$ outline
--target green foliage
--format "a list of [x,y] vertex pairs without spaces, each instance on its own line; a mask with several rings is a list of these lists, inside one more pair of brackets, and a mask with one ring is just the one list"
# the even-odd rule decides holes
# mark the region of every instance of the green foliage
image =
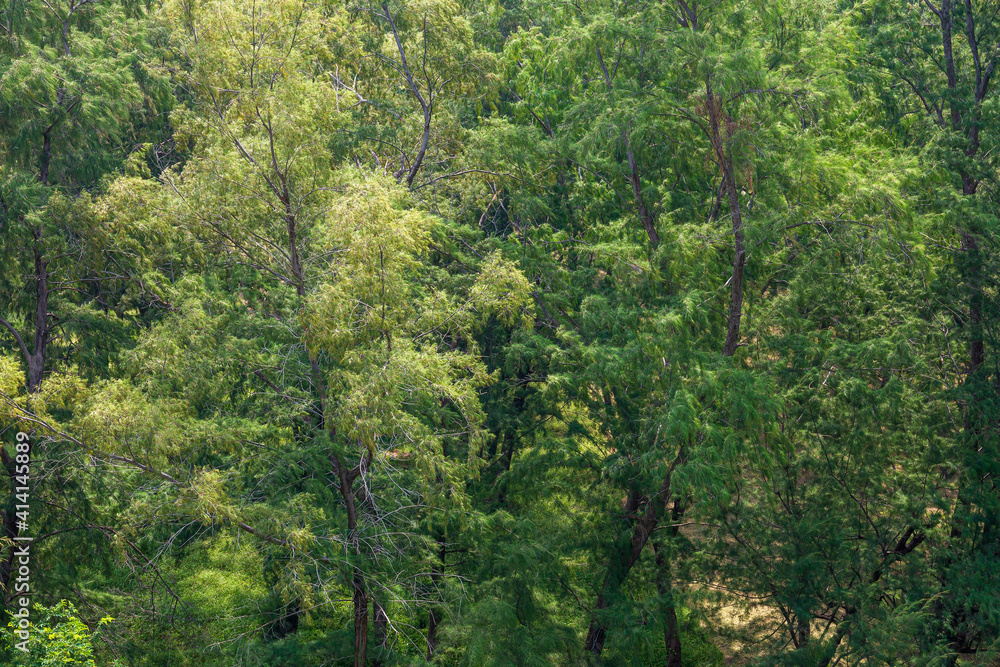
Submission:
[[[710,665],[957,664],[960,655],[988,662],[1000,646],[1000,492],[1000,370],[996,80],[999,41],[996,2],[776,1],[550,3],[533,0],[252,1],[246,0],[79,1],[12,2],[0,10],[0,392],[2,470],[0,581],[11,603],[11,546],[23,531],[33,536],[32,588],[41,594],[33,652],[7,653],[24,664],[233,665],[678,665]],[[30,461],[30,500],[16,470]]]
[[93,644],[102,627],[111,623],[114,619],[110,617],[100,618],[93,632],[78,616],[78,612],[71,602],[63,600],[51,608],[36,603],[31,608],[27,625],[27,639],[17,633],[24,630],[18,620],[12,619],[3,632],[3,649],[6,663],[28,667],[61,667],[65,665],[81,665],[85,667],[96,667]]

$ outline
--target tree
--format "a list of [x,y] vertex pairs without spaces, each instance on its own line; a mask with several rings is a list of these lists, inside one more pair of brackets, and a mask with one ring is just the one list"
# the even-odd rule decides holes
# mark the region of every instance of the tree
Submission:
[[[927,211],[947,211],[944,226],[933,231],[954,247],[954,283],[942,286],[942,298],[955,305],[956,326],[945,345],[965,349],[964,380],[955,389],[956,406],[963,414],[960,439],[956,443],[958,502],[947,511],[953,515],[952,543],[944,560],[943,586],[963,591],[969,567],[976,571],[974,587],[983,586],[989,575],[970,564],[995,551],[995,537],[989,521],[982,519],[998,501],[991,479],[997,430],[990,417],[997,402],[997,391],[988,360],[996,302],[987,286],[995,275],[995,203],[991,191],[996,169],[993,153],[986,146],[994,118],[988,110],[995,96],[994,73],[1000,57],[994,7],[989,4],[968,2],[914,3],[902,9],[878,4],[857,10],[857,18],[878,23],[867,43],[873,68],[872,78],[889,84],[882,96],[888,117],[899,127],[907,143],[945,171],[927,184],[934,194]],[[983,637],[994,634],[988,618],[992,604],[984,600],[974,611],[962,604],[937,613],[950,616],[949,642],[956,653],[975,652],[985,646]],[[906,111],[914,111],[914,121],[895,120]]]
[[[43,398],[43,383],[58,357],[84,363],[83,372],[102,372],[99,338],[103,332],[122,339],[130,324],[117,314],[145,295],[128,292],[131,276],[140,271],[136,264],[123,258],[108,241],[106,221],[94,211],[85,189],[94,187],[106,173],[122,166],[128,154],[127,142],[155,139],[163,126],[155,115],[171,102],[163,93],[162,80],[144,68],[140,56],[148,47],[143,37],[149,25],[142,9],[121,3],[69,2],[26,7],[11,5],[3,10],[0,62],[4,72],[0,95],[0,228],[0,258],[6,267],[0,285],[0,322],[5,339],[22,363],[27,405],[43,403],[61,392],[58,388]],[[14,460],[4,447],[0,452],[9,482],[8,502],[4,514],[4,536],[10,540],[19,534],[14,512]],[[6,589],[14,557],[11,547],[0,566],[0,582]]]
[[[184,6],[167,7],[184,17],[184,34],[178,36],[189,68],[194,108],[174,114],[179,134],[196,147],[184,166],[164,171],[162,188],[148,193],[150,209],[165,211],[202,249],[203,273],[177,282],[169,299],[176,313],[142,336],[129,364],[140,385],[122,377],[106,385],[78,414],[74,437],[91,442],[103,431],[111,455],[167,482],[151,496],[137,496],[133,509],[139,522],[157,515],[160,493],[175,494],[185,512],[213,524],[219,519],[287,553],[286,578],[295,598],[291,614],[307,613],[315,598],[328,599],[339,571],[344,572],[352,598],[354,664],[365,665],[370,601],[379,566],[392,568],[394,531],[427,505],[461,503],[461,488],[442,449],[449,440],[475,440],[481,415],[474,393],[487,377],[467,346],[480,312],[517,317],[525,286],[518,272],[496,254],[454,294],[420,282],[418,269],[434,220],[411,206],[404,191],[371,174],[331,166],[329,140],[351,117],[337,111],[340,90],[330,82],[321,44],[347,14],[322,15],[317,8],[293,2],[267,7],[226,2],[183,15]],[[415,473],[394,498],[377,478],[391,474],[399,458],[409,460]],[[276,471],[291,467],[303,475],[286,490],[258,500],[254,489],[270,488]],[[272,426],[266,425],[274,412],[267,402],[241,393],[251,382],[289,404]],[[185,439],[199,432],[230,450],[229,458],[187,449]],[[212,361],[222,348],[248,372]],[[168,417],[176,421],[175,435],[164,440],[161,420]],[[191,455],[201,462],[197,470],[174,469]],[[306,563],[323,573],[317,581],[302,577]],[[256,447],[263,448],[268,466],[248,455]],[[110,409],[114,404],[126,405],[134,420]],[[159,364],[165,353],[178,360],[171,369]],[[252,465],[230,469],[232,455]],[[146,442],[141,456],[130,442]]]

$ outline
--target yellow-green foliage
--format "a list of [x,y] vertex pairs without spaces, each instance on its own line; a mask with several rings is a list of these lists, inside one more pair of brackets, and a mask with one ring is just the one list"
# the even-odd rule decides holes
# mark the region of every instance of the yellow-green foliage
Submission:
[[67,600],[63,600],[50,609],[40,604],[34,604],[30,610],[27,646],[28,652],[20,651],[15,645],[26,641],[14,633],[20,627],[17,620],[11,620],[0,634],[3,649],[2,654],[7,663],[24,667],[97,667],[94,657],[93,642],[101,627],[111,623],[114,619],[105,616],[96,623],[97,629],[93,631],[80,619],[74,605]]
[[318,233],[317,251],[331,255],[330,270],[309,300],[304,319],[307,340],[314,353],[328,354],[337,362],[329,383],[337,393],[336,406],[327,416],[340,433],[374,452],[378,440],[382,447],[413,449],[421,457],[441,455],[435,425],[418,416],[421,411],[433,410],[443,402],[458,409],[464,422],[457,427],[476,438],[482,417],[476,391],[489,380],[484,368],[476,358],[442,346],[442,338],[454,331],[468,336],[475,322],[492,313],[511,319],[522,311],[528,284],[521,274],[497,254],[489,256],[464,302],[440,293],[428,299],[420,279],[420,256],[427,247],[434,218],[413,208],[407,190],[385,179],[354,171],[340,174],[342,194],[335,195]]
[[324,277],[310,305],[307,323],[310,341],[337,356],[375,339],[384,339],[388,344],[401,326],[406,328],[414,315],[413,302],[418,286],[414,283],[420,269],[418,257],[426,248],[433,219],[408,205],[409,196],[405,189],[387,180],[361,173],[348,173],[343,176],[343,194],[334,195],[329,211],[317,231],[317,251],[332,255],[330,275]]
[[231,639],[245,632],[252,632],[261,622],[253,603],[265,596],[267,591],[262,577],[263,567],[261,555],[250,537],[245,535],[219,534],[200,543],[178,563],[177,578],[177,591],[211,626],[210,633],[220,640]]
[[7,401],[15,399],[23,392],[25,383],[25,376],[20,359],[12,354],[0,354],[0,390],[4,395],[0,404],[0,416],[5,426],[16,423],[18,412],[15,407],[8,405]]

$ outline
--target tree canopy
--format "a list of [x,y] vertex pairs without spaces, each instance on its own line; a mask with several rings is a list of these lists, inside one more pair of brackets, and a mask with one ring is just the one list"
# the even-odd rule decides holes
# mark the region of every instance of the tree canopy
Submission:
[[683,666],[987,665],[1000,657],[1000,80],[1000,4],[992,0],[576,0],[12,0],[0,12],[0,652],[9,664],[113,666]]

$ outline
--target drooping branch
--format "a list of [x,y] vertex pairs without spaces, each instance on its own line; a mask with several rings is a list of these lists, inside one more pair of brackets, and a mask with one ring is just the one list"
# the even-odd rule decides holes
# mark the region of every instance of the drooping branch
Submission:
[[20,334],[13,325],[3,318],[0,318],[0,323],[8,329],[15,339],[25,360],[25,363],[30,363],[30,355],[24,342]]
[[[161,479],[178,488],[190,488],[187,484],[166,473],[133,458],[102,451],[61,430],[30,411],[20,406],[11,397],[0,391],[0,396],[7,405],[18,413],[18,419],[40,426],[53,435],[66,440],[76,445],[93,457],[111,462],[124,464]],[[289,546],[289,541],[268,535],[239,520],[233,520],[233,524],[242,530],[273,544],[284,546]]]

